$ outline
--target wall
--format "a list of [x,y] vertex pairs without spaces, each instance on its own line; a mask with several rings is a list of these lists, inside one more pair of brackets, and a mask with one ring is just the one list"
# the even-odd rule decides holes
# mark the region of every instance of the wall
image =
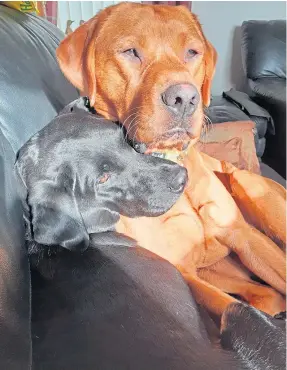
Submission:
[[248,20],[263,20],[286,19],[286,5],[285,1],[204,1],[192,1],[192,12],[198,15],[201,24],[207,38],[214,46],[218,53],[218,62],[212,88],[212,93],[218,95],[232,87],[240,89],[245,80],[242,68],[240,44],[240,27],[243,21]]

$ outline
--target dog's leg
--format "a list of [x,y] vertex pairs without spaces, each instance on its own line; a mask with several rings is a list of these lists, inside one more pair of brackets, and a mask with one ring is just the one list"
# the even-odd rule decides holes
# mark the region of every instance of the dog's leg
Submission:
[[244,170],[239,170],[235,169],[232,173],[228,174],[232,195],[244,216],[251,223],[259,230],[263,231],[266,235],[276,242],[282,249],[286,249],[286,190],[280,185],[272,180]]
[[189,286],[198,304],[203,306],[211,313],[221,316],[229,304],[239,301],[228,295],[218,288],[199,278],[194,271],[186,270],[182,265],[176,265],[177,268],[181,273],[185,280]]
[[239,228],[225,233],[225,235],[220,241],[227,244],[239,257],[242,263],[257,276],[284,295],[286,295],[286,260],[284,252],[266,236],[256,229],[246,223],[246,224]]
[[229,224],[219,223],[220,217],[221,205],[210,203],[203,206],[199,212],[200,216],[204,222],[208,234],[213,234],[220,243],[228,247],[238,255],[242,263],[252,272],[281,293],[286,295],[286,261],[285,254],[273,241],[256,229],[248,224],[244,219],[239,211],[232,214],[233,220]]
[[215,264],[207,268],[198,269],[198,276],[205,281],[208,282],[227,293],[237,295],[246,302],[260,310],[273,316],[274,315],[286,309],[286,304],[284,299],[281,294],[277,292],[273,289],[252,281],[247,271],[229,257],[226,258]]

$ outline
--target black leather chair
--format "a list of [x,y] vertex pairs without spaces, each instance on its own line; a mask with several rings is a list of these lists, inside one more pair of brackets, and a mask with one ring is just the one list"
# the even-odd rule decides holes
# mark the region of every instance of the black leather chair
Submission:
[[250,91],[249,94],[255,102],[265,108],[273,118],[275,130],[270,129],[267,133],[266,149],[264,153],[263,160],[286,179],[286,20],[258,21],[250,20],[242,23],[242,49],[243,65]]

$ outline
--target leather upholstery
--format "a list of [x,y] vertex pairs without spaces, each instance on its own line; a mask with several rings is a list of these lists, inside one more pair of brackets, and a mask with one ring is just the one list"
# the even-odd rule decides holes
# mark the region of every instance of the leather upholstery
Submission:
[[286,21],[282,20],[273,20],[271,21],[245,21],[242,25],[242,43],[243,65],[247,78],[252,79],[256,79],[264,77],[271,77],[286,78]]
[[77,92],[66,80],[58,68],[55,56],[55,49],[64,35],[52,24],[38,17],[20,12],[0,5],[0,157],[0,282],[0,369],[11,370],[30,369],[31,363],[30,298],[30,277],[29,268],[24,241],[24,231],[21,205],[19,200],[14,172],[15,153],[29,137],[44,126],[68,103],[78,97]]
[[0,346],[1,350],[0,361],[0,368],[7,370],[29,369],[31,360],[30,355],[31,351],[30,328],[30,279],[29,268],[24,243],[24,230],[22,216],[22,206],[17,195],[16,182],[13,170],[15,155],[10,144],[0,130],[0,238]]
[[267,109],[273,118],[275,129],[275,133],[267,132],[267,137],[266,148],[263,159],[282,176],[286,179],[286,21],[282,20],[276,20],[272,21],[251,21],[243,22],[242,27],[242,48],[243,64],[253,100],[263,107]]

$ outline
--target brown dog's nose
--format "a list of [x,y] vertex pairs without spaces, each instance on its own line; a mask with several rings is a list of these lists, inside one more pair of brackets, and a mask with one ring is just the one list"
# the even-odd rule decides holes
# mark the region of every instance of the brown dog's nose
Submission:
[[194,85],[190,84],[176,84],[178,85],[173,85],[168,88],[162,95],[162,99],[167,108],[175,114],[180,117],[184,117],[191,116],[195,111],[200,100],[198,91]]

